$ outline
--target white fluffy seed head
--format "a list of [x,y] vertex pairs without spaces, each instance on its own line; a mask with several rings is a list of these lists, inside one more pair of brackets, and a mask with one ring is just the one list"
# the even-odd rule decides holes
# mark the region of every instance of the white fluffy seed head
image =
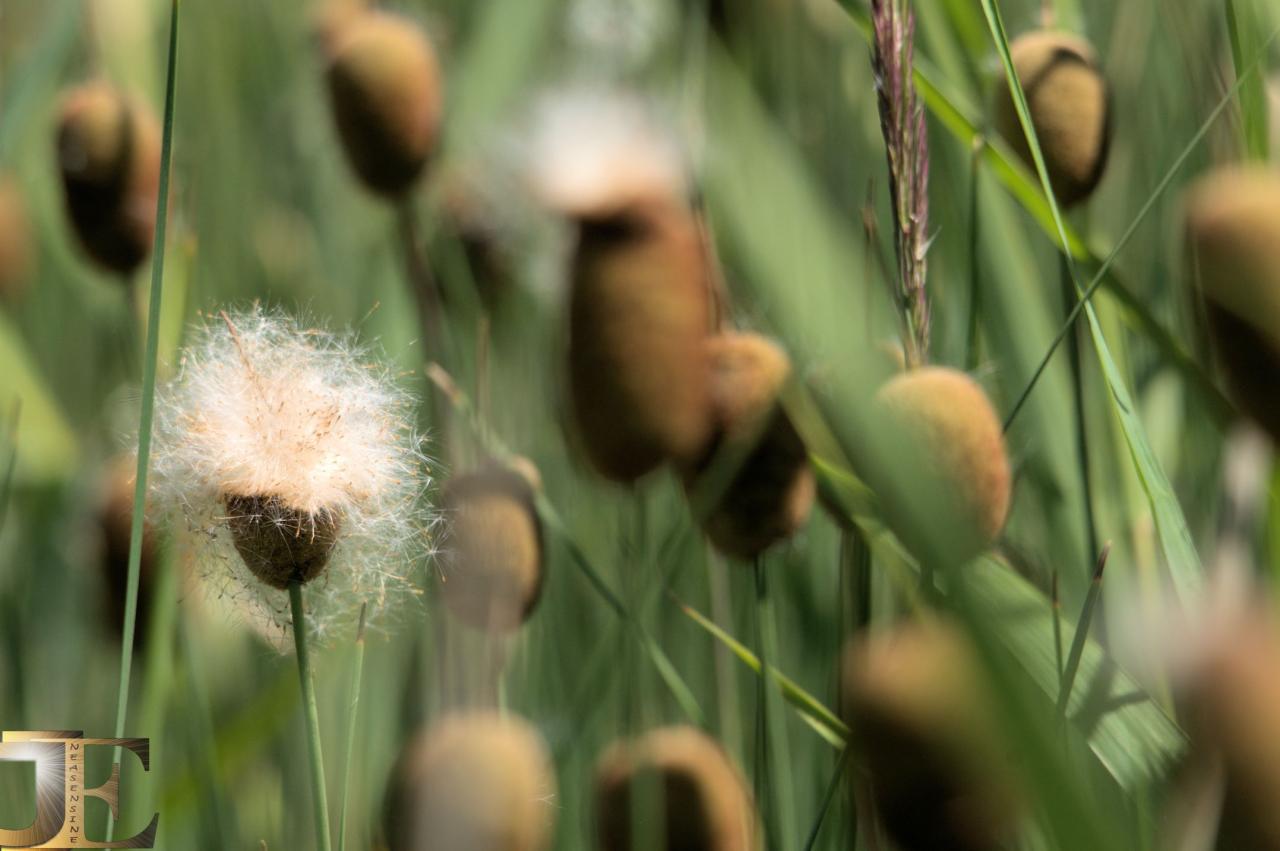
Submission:
[[417,586],[410,571],[430,553],[436,516],[424,497],[430,483],[429,463],[413,424],[414,401],[397,386],[392,374],[351,337],[306,327],[289,316],[255,307],[247,311],[206,317],[193,333],[176,377],[158,393],[152,462],[158,497],[184,513],[197,560],[216,593],[231,595],[265,634],[282,642],[288,636],[289,610],[287,592],[259,581],[237,552],[228,520],[228,500],[265,499],[299,514],[340,518],[336,539],[324,573],[304,586],[314,639],[352,620],[366,602],[372,614],[390,611]]

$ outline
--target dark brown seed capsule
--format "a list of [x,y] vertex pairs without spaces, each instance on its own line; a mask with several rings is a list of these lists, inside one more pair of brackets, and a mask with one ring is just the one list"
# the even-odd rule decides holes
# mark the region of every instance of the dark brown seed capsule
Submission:
[[[723,488],[722,495],[705,519],[704,527],[711,541],[727,555],[748,559],[798,531],[809,515],[814,500],[815,485],[804,444],[779,403],[779,396],[791,372],[790,360],[777,344],[757,334],[727,333],[707,339],[712,371],[711,390],[716,437],[705,461],[699,466],[701,475],[690,478],[687,489],[696,502],[703,490]],[[714,481],[719,465],[736,463],[737,473],[718,487]]]
[[[1038,139],[1055,196],[1062,205],[1071,206],[1089,197],[1101,179],[1109,152],[1111,122],[1109,90],[1091,46],[1081,39],[1060,32],[1038,31],[1019,36],[1010,46],[1013,62],[1026,97],[1030,117]],[[995,110],[996,128],[1030,167],[1034,162],[1003,74],[997,87]]]
[[597,847],[603,851],[631,851],[633,831],[633,804],[651,795],[655,811],[663,814],[653,833],[653,851],[752,851],[756,846],[756,816],[741,776],[717,742],[693,727],[683,726],[656,729],[634,743],[616,743],[604,753],[597,769],[595,798]]
[[148,255],[153,240],[159,180],[161,145],[160,127],[153,114],[141,104],[101,81],[77,87],[64,96],[60,109],[56,143],[68,215],[81,244],[92,259],[107,270],[123,275],[131,273]]
[[531,615],[541,592],[543,573],[543,534],[534,506],[534,492],[525,476],[508,469],[491,469],[455,477],[444,490],[444,509],[451,525],[444,558],[447,569],[440,591],[446,605],[455,616],[472,627],[492,632],[507,632],[517,628]]
[[8,176],[0,176],[0,301],[14,302],[19,299],[29,285],[34,273],[36,253],[33,233],[24,197],[18,185]]
[[1001,746],[982,681],[966,637],[948,626],[915,625],[854,643],[845,651],[842,675],[842,711],[852,732],[855,754],[869,776],[875,804],[885,827],[902,851],[990,851],[1000,848],[1016,821],[1016,802],[1008,758]]
[[1274,392],[1276,377],[1280,375],[1280,175],[1269,168],[1224,168],[1200,180],[1188,193],[1186,204],[1186,225],[1192,276],[1203,299],[1209,331],[1236,404],[1268,431],[1273,440],[1280,440],[1280,400]]
[[443,108],[443,83],[435,53],[423,30],[406,19],[385,12],[361,12],[338,23],[328,40],[327,80],[337,128],[347,155],[357,175],[372,191],[392,198],[405,194],[420,174],[437,145]]
[[275,496],[245,496],[227,494],[224,499],[228,514],[227,519],[234,545],[246,565],[259,580],[275,588],[286,589],[293,580],[304,584],[323,573],[336,544],[342,521],[336,512],[323,510],[313,513],[289,507]]
[[[882,479],[893,470],[877,471],[870,482],[882,498],[887,519],[903,541],[918,556],[931,551],[929,536],[945,535],[949,560],[959,565],[991,546],[1002,530],[1010,505],[1011,475],[1000,422],[984,390],[965,373],[950,368],[928,367],[907,371],[889,381],[876,395],[877,407],[901,457],[915,465],[911,472],[924,478],[908,488]],[[918,506],[907,502],[923,493],[935,510],[923,518]]]
[[602,475],[619,482],[631,482],[668,460],[684,467],[694,462],[706,445],[710,429],[709,364],[704,344],[710,322],[708,260],[701,228],[689,207],[669,200],[627,199],[580,212],[577,218],[579,235],[572,273],[569,331],[569,380],[573,411],[588,458]]
[[541,851],[549,846],[552,832],[556,783],[545,744],[535,728],[515,716],[484,712],[445,717],[411,742],[402,752],[393,774],[387,796],[385,825],[389,851]]

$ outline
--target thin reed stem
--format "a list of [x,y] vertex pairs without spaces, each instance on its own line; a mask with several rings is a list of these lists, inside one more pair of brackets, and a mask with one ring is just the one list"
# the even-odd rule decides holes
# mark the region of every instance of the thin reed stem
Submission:
[[762,557],[757,556],[754,566],[756,587],[757,623],[759,633],[761,698],[760,713],[767,757],[765,763],[772,818],[765,822],[771,827],[769,847],[789,851],[795,847],[796,833],[796,819],[790,795],[793,790],[790,755],[785,726],[785,718],[780,703],[781,693],[779,685],[774,681],[772,663],[777,657],[776,625]]
[[347,822],[350,787],[350,776],[356,735],[365,646],[365,633],[367,604],[362,605],[354,646],[354,654],[351,687],[348,704],[348,724],[346,736],[338,835],[338,851],[344,851],[347,831]]
[[331,840],[320,731],[312,668],[306,636],[306,618],[302,595],[302,584],[297,581],[291,581],[288,587],[292,617],[292,629],[304,708],[305,724],[313,791],[313,803],[317,848],[321,851],[330,851],[332,845]]
[[[1067,339],[1068,353],[1072,376],[1073,402],[1077,447],[1082,487],[1082,499],[1087,532],[1088,551],[1091,557],[1099,552],[1097,531],[1095,519],[1087,431],[1087,421],[1084,393],[1083,361],[1078,328],[1072,327]],[[1061,282],[1065,315],[1069,316],[1076,305],[1078,294],[1064,258],[1062,262]]]

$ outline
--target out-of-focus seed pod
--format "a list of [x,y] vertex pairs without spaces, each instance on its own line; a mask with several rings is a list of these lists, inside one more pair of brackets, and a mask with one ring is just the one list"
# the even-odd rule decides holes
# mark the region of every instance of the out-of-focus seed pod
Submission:
[[13,302],[18,300],[29,285],[34,273],[36,253],[33,233],[24,197],[18,185],[8,176],[0,175],[0,302]]
[[[991,545],[1002,531],[1010,503],[1011,475],[1000,422],[983,389],[965,373],[950,368],[928,367],[905,372],[888,381],[876,395],[876,404],[896,451],[895,463],[876,467],[869,482],[882,498],[886,517],[905,544],[919,556],[933,551],[927,536],[945,536],[949,562],[964,563]],[[884,479],[904,470],[922,479],[905,484]],[[912,499],[928,500],[930,511],[923,517],[919,505],[911,505]]]
[[[698,474],[688,480],[687,489],[696,500],[703,488],[723,488],[723,494],[707,514],[704,527],[711,541],[725,554],[750,560],[774,543],[795,534],[807,519],[815,498],[815,484],[803,442],[780,405],[779,396],[792,371],[788,356],[776,343],[755,333],[727,333],[708,338],[707,345],[712,366],[711,392],[716,435]],[[721,484],[707,481],[715,477],[719,464],[738,464],[731,478]]]
[[355,14],[334,24],[326,41],[328,89],[338,131],[352,168],[370,190],[393,199],[406,193],[423,170],[438,141],[443,108],[443,81],[434,50],[423,30],[408,20],[389,13],[369,11]]
[[389,851],[541,851],[551,844],[556,783],[547,749],[537,730],[516,716],[479,712],[444,717],[415,739],[402,751],[388,790],[385,826]]
[[472,627],[491,632],[508,632],[517,628],[529,617],[537,603],[542,586],[544,568],[542,530],[534,505],[534,490],[524,475],[511,469],[495,468],[458,476],[449,483],[444,493],[444,508],[451,525],[445,557],[447,571],[440,591],[446,605],[455,616]]
[[876,806],[886,829],[902,851],[988,851],[1001,847],[1016,819],[1017,803],[1008,755],[1003,752],[982,678],[965,635],[946,625],[930,624],[905,626],[885,635],[859,638],[845,650],[842,671],[842,712],[853,734],[852,744],[870,778]]
[[661,807],[662,822],[653,825],[654,851],[750,851],[756,847],[756,815],[743,780],[719,744],[694,727],[681,726],[656,729],[634,743],[615,743],[603,754],[597,769],[595,798],[597,847],[603,851],[632,851],[633,805],[651,793],[656,808]]
[[[1026,100],[1055,196],[1062,205],[1071,206],[1088,197],[1102,178],[1109,151],[1111,127],[1110,94],[1091,45],[1081,39],[1061,32],[1035,31],[1015,39],[1010,46],[1013,62],[1026,96]],[[1032,155],[1021,126],[1006,79],[1001,75],[995,102],[995,122],[998,130],[1028,165],[1034,168]]]
[[286,589],[293,580],[304,584],[318,577],[327,566],[341,529],[341,517],[337,512],[326,510],[311,512],[291,507],[276,496],[250,496],[229,494],[224,497],[233,544],[249,569],[260,581],[279,589]]
[[705,446],[710,429],[709,360],[704,344],[710,324],[708,262],[702,232],[692,210],[670,198],[625,198],[578,212],[578,243],[573,261],[568,347],[569,381],[574,414],[588,458],[602,475],[619,482],[631,482],[668,460],[684,467],[694,462]]
[[460,174],[448,180],[443,199],[443,214],[447,227],[462,249],[474,284],[481,301],[490,311],[497,309],[512,288],[515,278],[514,262],[491,203]]
[[[102,537],[101,564],[106,584],[107,599],[106,614],[114,631],[119,635],[123,625],[128,575],[128,565],[136,475],[136,458],[122,455],[107,466],[102,483],[97,518]],[[144,522],[140,565],[135,638],[135,645],[141,641],[148,622],[152,593],[152,578],[155,574],[158,556],[157,534],[150,522]]]
[[123,275],[131,274],[151,251],[158,195],[162,136],[159,124],[150,109],[104,82],[93,82],[74,88],[62,98],[56,137],[58,160],[69,218],[82,246],[92,259],[107,270]]
[[1273,391],[1280,372],[1280,174],[1264,167],[1230,168],[1216,171],[1193,186],[1186,199],[1186,229],[1191,265],[1191,276],[1203,297],[1208,327],[1237,405],[1266,429],[1274,440],[1280,440],[1280,400]]

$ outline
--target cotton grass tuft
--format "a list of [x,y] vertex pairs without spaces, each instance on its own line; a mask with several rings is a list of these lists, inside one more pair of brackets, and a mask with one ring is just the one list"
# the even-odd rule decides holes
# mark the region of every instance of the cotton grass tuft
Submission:
[[245,312],[206,317],[184,352],[177,376],[158,396],[154,469],[158,497],[185,515],[194,557],[214,593],[234,598],[251,623],[278,643],[287,638],[290,621],[287,587],[290,581],[302,581],[313,639],[320,640],[354,619],[365,601],[374,615],[391,611],[413,591],[413,567],[430,554],[436,517],[425,497],[431,479],[423,439],[413,431],[413,399],[397,387],[391,372],[350,336],[306,327],[288,315],[255,307]]

